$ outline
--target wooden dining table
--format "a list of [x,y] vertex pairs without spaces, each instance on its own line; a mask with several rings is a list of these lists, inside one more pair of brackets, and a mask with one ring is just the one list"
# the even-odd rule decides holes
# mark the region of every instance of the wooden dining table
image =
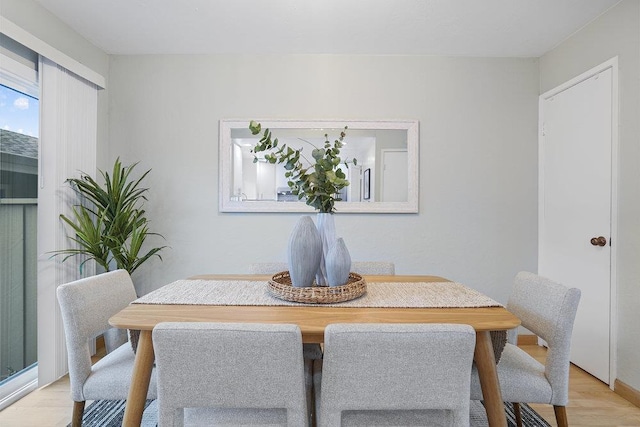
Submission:
[[[289,306],[138,304],[130,305],[110,318],[109,323],[116,328],[140,330],[133,372],[122,426],[140,426],[155,358],[152,340],[152,330],[158,323],[171,321],[196,322],[240,322],[296,324],[301,328],[303,343],[323,343],[325,326],[334,323],[453,323],[470,325],[476,330],[476,343],[474,357],[480,380],[488,420],[491,427],[506,427],[507,423],[497,375],[495,357],[490,332],[507,330],[520,326],[520,320],[502,306],[486,307],[441,308],[371,307],[345,307],[310,304]],[[414,282],[447,282],[448,280],[439,276],[413,275],[373,276],[365,275],[366,283],[379,282],[409,283]],[[271,276],[259,275],[226,275],[212,274],[189,277],[195,280],[243,280],[268,281]]]

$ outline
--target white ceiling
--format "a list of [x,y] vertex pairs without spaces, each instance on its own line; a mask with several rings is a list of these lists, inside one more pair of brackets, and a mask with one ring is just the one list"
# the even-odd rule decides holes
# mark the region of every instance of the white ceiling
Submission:
[[203,53],[346,54],[416,54],[494,57],[540,57],[620,0],[35,0],[92,43],[110,54],[196,54]]

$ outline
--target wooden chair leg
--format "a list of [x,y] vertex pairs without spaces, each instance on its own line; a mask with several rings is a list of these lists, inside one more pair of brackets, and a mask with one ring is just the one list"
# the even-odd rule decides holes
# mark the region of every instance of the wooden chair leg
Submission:
[[566,412],[566,407],[564,406],[555,406],[554,404],[554,410],[558,427],[568,427],[568,420]]
[[517,427],[521,427],[523,426],[522,422],[521,409],[520,404],[517,402],[512,402]]
[[85,401],[74,401],[71,426],[74,427],[80,427],[82,426],[82,422],[85,405]]

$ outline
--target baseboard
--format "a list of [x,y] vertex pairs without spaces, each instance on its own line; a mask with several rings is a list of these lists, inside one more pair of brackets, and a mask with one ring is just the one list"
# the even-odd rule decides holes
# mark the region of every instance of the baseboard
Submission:
[[0,399],[0,412],[25,396],[38,388],[38,381],[37,376],[34,379],[18,388],[2,399]]
[[635,389],[632,387],[617,379],[614,382],[614,392],[630,402],[636,406],[640,407],[640,391]]
[[538,338],[537,336],[532,334],[530,335],[524,335],[520,334],[519,336],[518,334],[518,342],[517,340],[518,345],[537,345],[538,343]]

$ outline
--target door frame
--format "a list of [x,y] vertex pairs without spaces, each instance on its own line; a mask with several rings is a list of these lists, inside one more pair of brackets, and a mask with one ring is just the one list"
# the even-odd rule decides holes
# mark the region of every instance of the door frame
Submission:
[[[539,158],[538,169],[539,173],[538,192],[539,196],[538,205],[538,226],[541,231],[544,220],[544,165],[541,160],[544,156],[544,101],[608,69],[612,70],[611,161],[611,234],[609,238],[610,244],[610,291],[609,348],[609,386],[613,391],[615,381],[617,377],[617,325],[618,321],[617,308],[617,264],[618,196],[619,165],[618,148],[619,132],[618,57],[616,56],[554,88],[539,96],[539,134],[538,138]],[[538,252],[542,244],[540,233],[538,233]]]

